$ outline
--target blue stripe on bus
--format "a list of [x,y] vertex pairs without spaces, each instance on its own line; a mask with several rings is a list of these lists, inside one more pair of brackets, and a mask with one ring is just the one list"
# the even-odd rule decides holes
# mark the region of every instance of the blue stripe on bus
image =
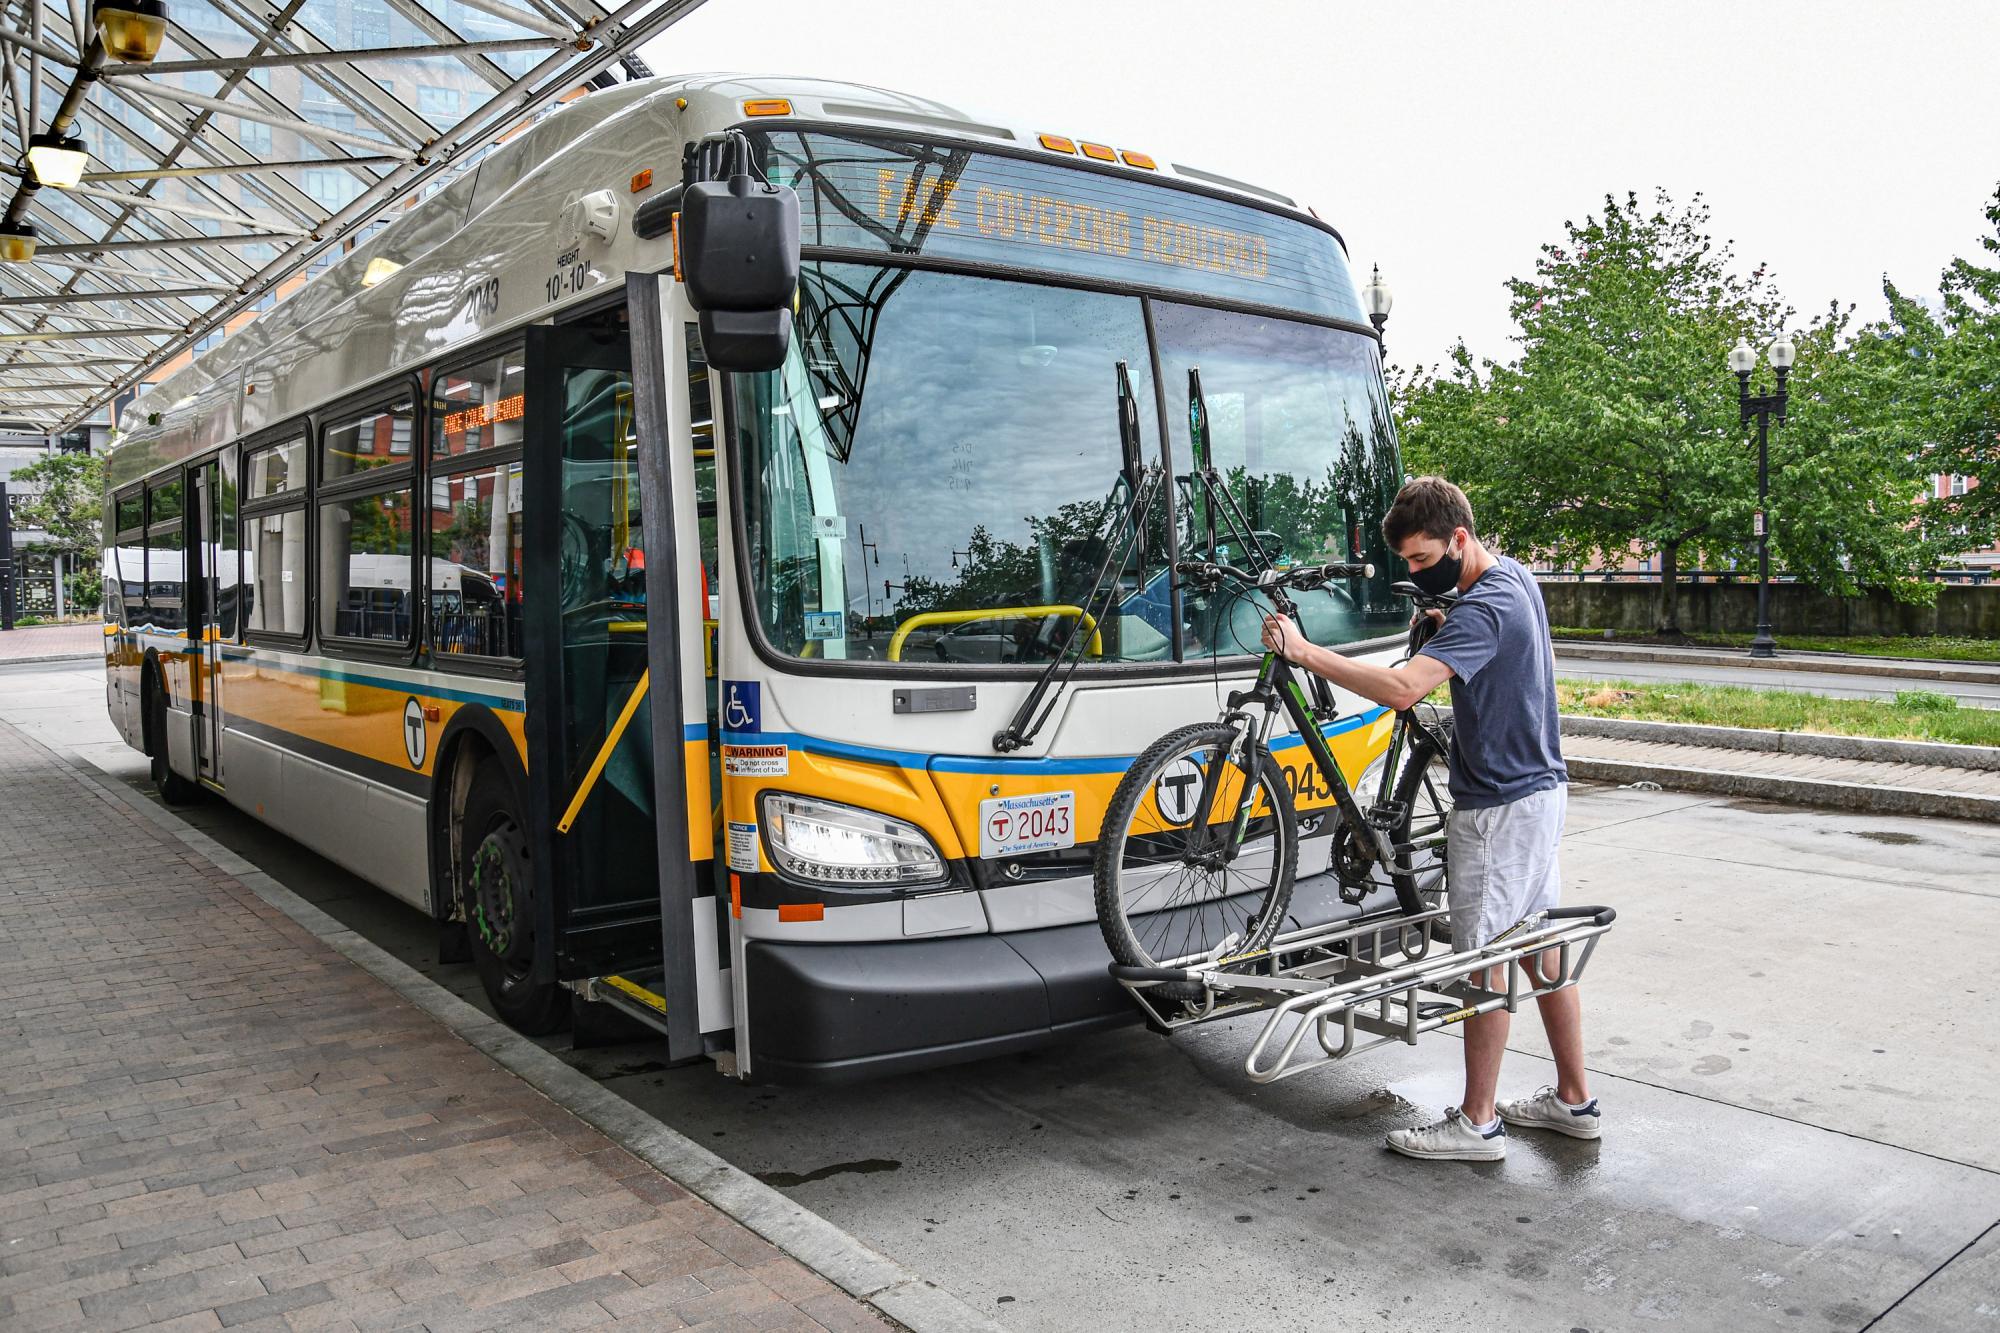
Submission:
[[[1048,758],[987,758],[935,755],[850,744],[789,732],[742,732],[723,730],[722,739],[725,744],[784,744],[789,748],[830,756],[916,769],[930,768],[940,772],[975,773],[1002,771],[1055,774],[1093,774],[1121,772],[1128,768],[1135,756],[1064,759]],[[1370,724],[1388,711],[1379,707],[1340,720],[1323,728],[1323,734],[1330,738]],[[1304,739],[1293,733],[1273,740],[1271,750],[1278,752],[1303,746]]]

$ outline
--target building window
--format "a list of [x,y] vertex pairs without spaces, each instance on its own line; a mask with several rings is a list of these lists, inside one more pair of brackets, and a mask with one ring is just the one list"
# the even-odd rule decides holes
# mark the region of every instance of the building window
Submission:
[[459,89],[429,85],[419,85],[417,90],[418,100],[417,110],[422,117],[440,126],[456,124],[462,113],[462,95]]
[[1950,495],[1955,497],[1965,495],[1967,487],[1967,478],[1962,474],[1953,474],[1950,479]]

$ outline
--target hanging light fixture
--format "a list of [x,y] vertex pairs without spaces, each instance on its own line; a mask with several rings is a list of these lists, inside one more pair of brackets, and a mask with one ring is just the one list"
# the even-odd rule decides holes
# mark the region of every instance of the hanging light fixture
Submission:
[[153,60],[161,47],[165,33],[167,13],[163,0],[98,0],[93,9],[93,21],[99,31],[105,50],[117,60],[128,63],[147,63]]
[[27,158],[37,184],[66,190],[78,184],[87,163],[88,155],[82,140],[75,136],[43,131],[30,136]]
[[37,246],[37,234],[32,224],[25,222],[17,222],[0,227],[0,261],[15,263],[26,263],[33,260]]

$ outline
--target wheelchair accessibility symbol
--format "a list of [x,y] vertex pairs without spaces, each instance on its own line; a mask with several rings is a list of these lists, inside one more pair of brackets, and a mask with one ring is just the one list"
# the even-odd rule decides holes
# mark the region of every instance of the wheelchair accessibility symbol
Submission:
[[722,709],[722,726],[725,731],[747,733],[761,732],[761,683],[750,681],[725,681]]

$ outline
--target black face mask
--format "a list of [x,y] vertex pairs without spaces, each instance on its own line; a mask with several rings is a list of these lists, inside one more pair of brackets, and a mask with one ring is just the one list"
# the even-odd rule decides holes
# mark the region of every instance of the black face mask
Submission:
[[1422,569],[1411,569],[1410,580],[1424,593],[1431,596],[1443,596],[1456,588],[1462,573],[1462,559],[1451,554],[1448,550],[1434,563]]

